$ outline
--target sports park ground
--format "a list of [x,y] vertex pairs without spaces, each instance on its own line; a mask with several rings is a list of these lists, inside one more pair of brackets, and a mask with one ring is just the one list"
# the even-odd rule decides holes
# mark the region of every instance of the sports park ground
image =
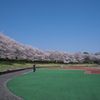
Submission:
[[83,67],[69,67],[59,68],[55,67],[57,68],[47,68],[37,69],[37,71],[35,73],[31,72],[28,73],[15,78],[9,81],[8,80],[7,86],[11,92],[22,98],[26,100],[100,100],[100,69],[94,69]]

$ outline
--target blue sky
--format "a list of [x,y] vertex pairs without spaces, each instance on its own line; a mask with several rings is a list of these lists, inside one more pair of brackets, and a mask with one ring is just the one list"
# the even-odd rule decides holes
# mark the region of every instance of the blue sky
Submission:
[[70,53],[79,52],[85,52],[93,53],[100,52],[100,0],[0,0],[0,31],[5,31],[2,33],[8,36],[25,45],[31,45],[38,48],[42,50],[54,50],[72,52]]

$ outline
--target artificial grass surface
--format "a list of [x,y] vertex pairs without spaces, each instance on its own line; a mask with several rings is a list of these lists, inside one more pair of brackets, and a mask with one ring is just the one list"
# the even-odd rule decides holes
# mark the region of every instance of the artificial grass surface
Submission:
[[11,80],[7,83],[7,85],[10,91],[11,91],[15,94],[25,99],[26,100],[100,100],[100,74],[84,74],[84,70],[58,70],[42,69],[38,69],[35,73],[31,72],[27,74],[20,76]]

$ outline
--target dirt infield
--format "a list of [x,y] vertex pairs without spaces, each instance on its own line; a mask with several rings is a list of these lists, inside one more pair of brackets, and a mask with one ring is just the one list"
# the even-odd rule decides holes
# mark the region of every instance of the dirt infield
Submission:
[[100,74],[100,69],[88,69],[83,73],[88,74]]
[[66,69],[79,70],[87,70],[83,73],[86,74],[100,74],[100,68],[99,70],[100,67],[97,68],[99,69],[95,69],[95,66],[94,68],[92,67],[87,68],[89,67],[65,67],[61,69]]

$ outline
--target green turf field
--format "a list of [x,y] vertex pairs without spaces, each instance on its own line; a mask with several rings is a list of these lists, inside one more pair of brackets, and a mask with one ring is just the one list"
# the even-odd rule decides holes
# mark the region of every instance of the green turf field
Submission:
[[100,74],[84,74],[84,70],[58,70],[42,69],[38,69],[35,73],[31,72],[27,74],[20,76],[11,80],[7,83],[8,88],[15,94],[25,99],[26,100],[100,100]]

